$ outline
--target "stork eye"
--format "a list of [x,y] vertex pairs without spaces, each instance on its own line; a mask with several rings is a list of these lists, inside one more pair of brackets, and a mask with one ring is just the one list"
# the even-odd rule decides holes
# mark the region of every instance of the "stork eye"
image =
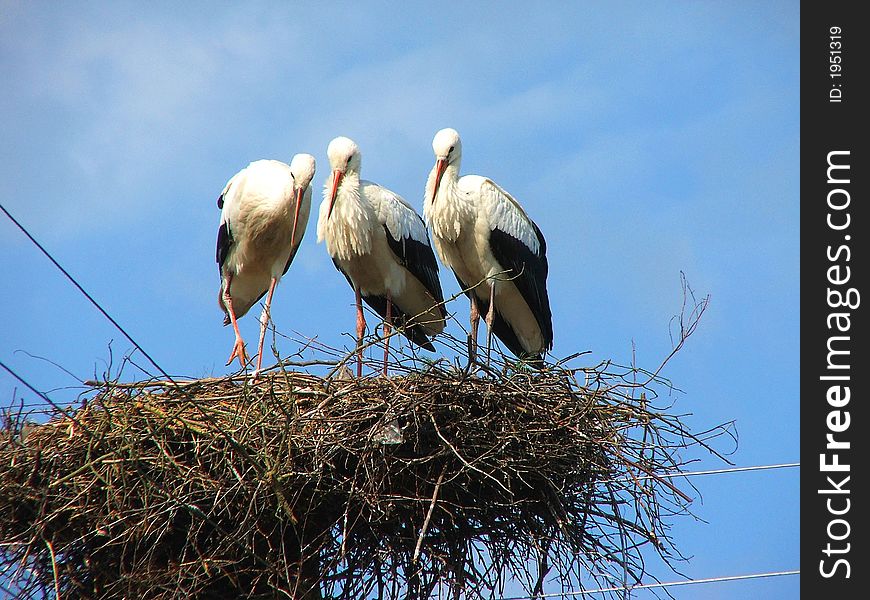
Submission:
[[454,151],[455,147],[456,146],[451,146],[449,149],[448,153],[452,153]]

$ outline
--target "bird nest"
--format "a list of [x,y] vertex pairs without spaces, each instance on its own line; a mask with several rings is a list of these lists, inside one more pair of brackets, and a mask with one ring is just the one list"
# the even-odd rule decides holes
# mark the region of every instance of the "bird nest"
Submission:
[[675,479],[687,464],[685,449],[695,446],[709,449],[709,439],[729,432],[727,425],[693,435],[655,392],[671,388],[653,373],[608,364],[576,369],[561,365],[534,372],[508,363],[483,375],[415,359],[414,367],[386,377],[346,378],[310,374],[287,364],[252,381],[242,376],[188,381],[104,382],[93,387],[83,407],[58,411],[48,422],[34,426],[21,414],[7,419],[0,436],[0,573],[19,597],[108,598],[425,598],[447,591],[455,598],[488,598],[504,594],[508,581],[534,596],[554,581],[568,587],[638,583],[646,574],[647,548],[667,562],[680,558],[669,534],[671,516],[687,513],[686,479]]

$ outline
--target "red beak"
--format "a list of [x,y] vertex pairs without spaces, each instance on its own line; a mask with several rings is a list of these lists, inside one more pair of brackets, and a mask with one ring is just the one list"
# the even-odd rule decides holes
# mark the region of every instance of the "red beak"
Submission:
[[330,197],[330,202],[329,207],[328,218],[330,217],[333,209],[335,199],[337,194],[337,190],[340,184],[341,179],[343,175],[343,172],[339,170],[333,170],[333,184]]
[[436,173],[432,201],[434,204],[439,188],[442,177],[447,165],[446,159],[438,158],[436,164]]
[[299,213],[302,200],[304,192],[305,191],[301,189],[296,192],[296,203],[295,207],[293,228],[292,232],[291,241],[291,246],[296,246],[296,234],[298,222]]

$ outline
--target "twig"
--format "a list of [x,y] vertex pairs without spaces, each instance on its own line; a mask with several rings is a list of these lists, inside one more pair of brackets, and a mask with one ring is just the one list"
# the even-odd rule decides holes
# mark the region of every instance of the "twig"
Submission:
[[48,549],[50,554],[55,595],[56,600],[60,600],[60,589],[59,576],[56,557],[52,543],[48,539],[44,539],[44,542]]
[[412,564],[416,565],[418,561],[420,554],[422,543],[429,525],[430,520],[436,504],[438,495],[446,470],[446,465],[439,476],[434,489],[431,502],[421,529],[415,548],[412,560]]

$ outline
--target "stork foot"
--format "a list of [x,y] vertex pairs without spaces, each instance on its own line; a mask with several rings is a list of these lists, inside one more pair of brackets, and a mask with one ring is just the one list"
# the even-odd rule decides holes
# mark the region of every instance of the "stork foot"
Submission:
[[232,363],[235,358],[238,358],[241,367],[244,368],[248,362],[249,358],[246,351],[244,342],[241,338],[237,338],[232,352],[226,364],[228,366]]

